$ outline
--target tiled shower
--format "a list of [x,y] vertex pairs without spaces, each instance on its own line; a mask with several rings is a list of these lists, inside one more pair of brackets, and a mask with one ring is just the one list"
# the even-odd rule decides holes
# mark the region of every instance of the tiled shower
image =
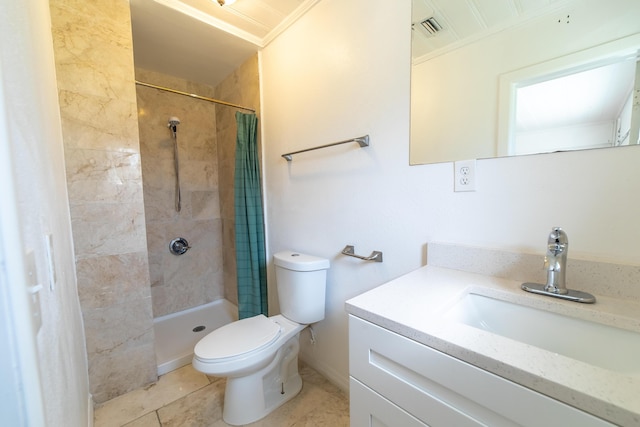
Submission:
[[[137,91],[145,212],[154,318],[224,298],[237,304],[234,223],[234,195],[233,188],[236,138],[235,109],[186,96],[138,85]],[[138,81],[258,108],[259,99],[258,58],[254,55],[215,88],[147,70],[136,69],[136,77]],[[167,124],[170,116],[177,116],[181,121],[177,128],[177,138],[182,206],[179,213],[175,208],[175,173],[173,147],[174,141]],[[172,255],[168,249],[171,239],[184,237],[191,247],[183,256]]]
[[[215,104],[152,88],[137,85],[138,121],[139,125],[146,225],[152,300],[154,317],[162,316],[216,300],[224,297],[222,222],[220,212]],[[188,93],[209,93],[212,89],[167,76],[138,69],[136,73],[137,80],[180,90],[190,89]],[[181,204],[179,213],[175,206],[176,178],[174,163],[174,139],[167,123],[170,116],[177,116],[180,120],[176,133],[178,150]],[[183,255],[174,255],[169,250],[169,241],[179,237],[185,238],[191,248]]]
[[[166,116],[164,95],[141,91],[134,83],[137,78],[156,79],[150,83],[182,86],[212,91],[203,95],[257,108],[259,101],[257,56],[250,59],[214,89],[144,70],[135,70],[133,55],[129,1],[122,0],[106,3],[95,1],[51,0],[50,5],[70,207],[76,259],[79,298],[83,315],[89,364],[90,390],[96,402],[100,403],[157,380],[154,348],[153,317],[223,297],[235,301],[235,266],[233,238],[233,172],[235,137],[234,110],[178,101]],[[171,191],[169,197],[155,192],[165,184],[160,176],[169,173],[166,164],[169,160],[162,146],[172,142],[166,124],[169,115],[180,116],[182,123],[178,131],[178,143],[185,149],[183,175],[186,219],[176,218]],[[178,258],[163,253],[167,236],[177,237],[181,233],[193,247],[192,263],[182,270]],[[158,161],[158,168],[144,169],[153,161]]]

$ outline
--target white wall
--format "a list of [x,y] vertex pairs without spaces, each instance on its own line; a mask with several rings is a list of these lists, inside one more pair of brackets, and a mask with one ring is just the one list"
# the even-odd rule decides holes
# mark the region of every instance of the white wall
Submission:
[[[324,0],[264,50],[261,54],[263,99],[263,131],[267,226],[270,253],[290,249],[329,258],[331,263],[328,279],[326,319],[316,326],[318,344],[311,349],[303,338],[303,353],[317,368],[346,388],[347,378],[347,340],[346,317],[343,306],[346,299],[420,265],[423,259],[420,248],[403,249],[402,237],[412,234],[407,225],[413,221],[400,218],[407,201],[397,181],[420,171],[408,169],[409,60],[409,26],[410,2],[352,0],[347,2]],[[283,153],[365,135],[371,136],[371,147],[361,148],[355,143],[295,156],[290,164],[279,155]],[[384,263],[365,263],[339,255],[346,244],[354,244],[357,252],[367,254],[373,250],[382,250],[386,259]],[[275,291],[270,290],[270,307],[276,310]]]
[[[3,327],[12,322],[7,348],[3,341],[1,365],[14,367],[25,385],[27,415],[19,424],[12,423],[11,414],[19,408],[3,408],[3,421],[13,425],[86,426],[92,411],[90,407],[84,334],[78,302],[60,123],[53,57],[48,0],[34,0],[27,2],[3,2],[0,8],[0,62],[1,66],[0,115],[2,154],[1,171],[8,176],[3,182],[0,236],[2,240],[0,271],[2,278],[8,277],[1,301],[10,304],[10,310],[2,312]],[[28,251],[34,253],[37,280],[44,288],[39,292],[42,326],[34,338],[31,330],[29,313],[23,305],[27,289],[24,271]],[[56,273],[56,280],[52,289],[45,238],[48,233],[53,236],[53,261]],[[14,344],[20,357],[11,361],[11,348]],[[1,386],[3,397],[11,385],[3,381]],[[14,213],[13,229],[9,229],[9,221]],[[36,369],[28,364],[31,359]]]
[[[640,228],[636,222],[640,214],[640,147],[483,160],[477,161],[477,192],[453,193],[453,164],[409,166],[410,1],[366,0],[324,0],[262,51],[263,133],[268,242],[269,254],[288,248],[330,259],[326,319],[314,326],[318,344],[311,346],[303,334],[303,358],[346,389],[348,374],[347,318],[343,305],[347,299],[425,264],[427,243],[436,241],[506,249],[543,254],[548,231],[554,226],[564,226],[570,238],[572,257],[635,263],[640,261]],[[363,135],[371,134],[371,147],[360,149],[355,143],[297,155],[290,164],[279,156],[283,153]],[[384,252],[384,263],[367,263],[340,255],[345,244],[355,244],[356,253],[367,255],[374,249]],[[487,126],[493,132],[496,120],[494,115]],[[271,300],[272,311],[277,311],[277,305]]]

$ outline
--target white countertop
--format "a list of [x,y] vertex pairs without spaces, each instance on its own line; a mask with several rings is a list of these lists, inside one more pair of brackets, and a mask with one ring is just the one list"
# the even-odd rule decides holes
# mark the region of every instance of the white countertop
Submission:
[[[479,289],[485,295],[494,296],[503,300],[634,331],[640,332],[640,302],[596,295],[596,304],[582,304],[528,293],[520,289],[521,282],[431,266],[426,266],[351,299],[346,302],[346,312],[476,366],[616,424],[626,426],[640,426],[640,375],[615,372],[594,366],[551,352],[459,323],[443,319],[440,314],[445,311],[471,289]],[[640,354],[637,361],[640,367]]]

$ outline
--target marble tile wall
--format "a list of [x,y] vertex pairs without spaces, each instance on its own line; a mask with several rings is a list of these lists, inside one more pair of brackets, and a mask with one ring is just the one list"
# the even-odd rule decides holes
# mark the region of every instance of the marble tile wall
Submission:
[[96,402],[102,402],[155,381],[157,377],[154,349],[152,317],[137,119],[130,17],[128,0],[101,1],[97,0],[50,0],[54,50],[64,144],[66,170],[78,282],[78,290],[85,328],[91,392]]
[[[157,317],[207,303],[224,297],[223,276],[223,253],[228,251],[223,243],[220,210],[216,137],[216,104],[144,86],[137,86],[138,112],[149,261],[154,316]],[[136,78],[140,81],[213,98],[214,88],[144,69],[136,69]],[[177,136],[182,207],[179,213],[175,208],[175,191],[174,140],[167,124],[170,116],[177,116],[181,122],[177,128]],[[176,256],[169,252],[169,242],[176,237],[184,237],[191,247],[184,255]]]
[[[223,244],[226,249],[223,255],[224,275],[224,290],[225,298],[237,305],[237,283],[235,249],[234,188],[236,129],[235,115],[236,111],[243,111],[232,108],[216,108],[216,114],[218,141],[217,145],[219,165],[220,200],[223,236]],[[255,55],[238,68],[216,87],[214,98],[255,109],[258,116],[258,139],[259,151],[261,155],[260,122],[260,89],[258,56]]]

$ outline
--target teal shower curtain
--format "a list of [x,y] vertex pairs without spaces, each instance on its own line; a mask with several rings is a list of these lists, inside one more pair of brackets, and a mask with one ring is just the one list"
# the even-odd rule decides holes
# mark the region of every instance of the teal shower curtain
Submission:
[[266,261],[260,173],[257,143],[257,118],[255,114],[247,114],[236,112],[237,131],[234,192],[235,192],[235,223],[238,301],[239,319],[250,317],[260,314],[268,315],[267,298]]

